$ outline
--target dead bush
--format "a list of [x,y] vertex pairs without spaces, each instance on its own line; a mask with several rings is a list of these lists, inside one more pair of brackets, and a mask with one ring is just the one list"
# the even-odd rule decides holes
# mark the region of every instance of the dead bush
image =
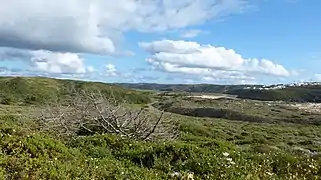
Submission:
[[89,93],[85,91],[74,92],[72,98],[68,103],[63,105],[57,101],[56,103],[51,103],[44,107],[38,120],[39,128],[44,131],[48,131],[54,133],[63,138],[77,138],[78,136],[89,135],[97,133],[101,134],[105,133],[116,134],[128,138],[140,140],[175,139],[178,135],[178,126],[176,121],[167,113],[146,107],[137,109],[129,108],[126,102],[117,100],[112,96],[106,97],[99,92]]

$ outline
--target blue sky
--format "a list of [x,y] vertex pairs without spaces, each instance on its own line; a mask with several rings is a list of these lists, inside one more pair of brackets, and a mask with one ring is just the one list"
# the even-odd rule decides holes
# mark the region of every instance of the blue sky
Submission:
[[0,75],[7,76],[24,76],[33,75],[111,82],[187,83],[230,84],[259,84],[286,83],[302,81],[321,81],[321,10],[321,1],[285,0],[182,0],[175,1],[165,0],[151,1],[119,0],[113,4],[101,0],[75,1],[49,0],[45,3],[40,0],[31,0],[27,3],[20,0],[2,1],[0,9]]

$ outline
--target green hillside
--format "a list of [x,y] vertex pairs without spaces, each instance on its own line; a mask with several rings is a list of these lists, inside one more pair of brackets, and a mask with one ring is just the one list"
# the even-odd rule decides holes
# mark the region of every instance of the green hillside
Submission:
[[41,104],[52,101],[58,98],[62,101],[67,100],[70,95],[73,91],[85,90],[89,92],[92,91],[100,91],[103,95],[114,96],[117,100],[124,99],[131,103],[147,103],[149,100],[149,98],[141,93],[113,85],[103,84],[105,83],[88,82],[68,80],[61,80],[48,78],[34,77],[0,77],[0,104]]
[[284,89],[265,90],[253,89],[243,89],[246,87],[263,87],[260,85],[221,85],[199,84],[190,85],[186,84],[150,84],[146,83],[140,84],[123,84],[117,84],[127,88],[137,89],[152,90],[172,92],[181,92],[204,93],[222,93],[234,95],[238,95],[238,98],[268,101],[279,101],[302,102],[321,102],[321,86],[315,85],[296,87],[288,87]]
[[[235,90],[242,89],[248,85],[224,85],[204,84],[163,84],[143,83],[134,84],[128,83],[119,83],[121,84],[116,84],[123,87],[135,89],[151,90],[164,91],[173,92],[171,91],[178,92],[186,92],[207,93],[225,93],[229,91]],[[259,85],[255,86],[258,87],[262,87]]]
[[269,101],[280,101],[301,102],[321,102],[321,86],[304,86],[300,87],[290,87],[283,89],[267,90],[241,89],[229,91],[228,93],[238,95],[239,98],[248,99],[260,100]]

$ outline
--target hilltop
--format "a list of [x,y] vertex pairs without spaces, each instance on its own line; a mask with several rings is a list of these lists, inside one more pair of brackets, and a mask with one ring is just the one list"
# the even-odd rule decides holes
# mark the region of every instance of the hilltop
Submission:
[[96,82],[89,82],[70,80],[65,80],[49,78],[37,77],[0,77],[0,104],[41,104],[59,99],[59,100],[64,101],[70,98],[70,94],[74,91],[86,90],[87,91],[99,91],[103,94],[112,96],[119,100],[124,99],[131,103],[147,103],[149,100],[148,96],[142,94],[143,93],[121,87],[114,85]]

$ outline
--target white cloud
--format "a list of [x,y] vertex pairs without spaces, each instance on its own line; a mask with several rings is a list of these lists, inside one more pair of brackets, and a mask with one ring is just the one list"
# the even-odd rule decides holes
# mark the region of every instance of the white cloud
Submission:
[[34,51],[17,49],[11,48],[0,48],[0,61],[21,61],[26,62],[29,66],[30,71],[46,73],[61,74],[79,74],[88,73],[92,71],[92,67],[86,68],[84,61],[78,54],[72,53],[67,53],[53,52],[42,50],[38,50]]
[[119,39],[122,39],[122,33],[131,30],[137,30],[142,32],[163,31],[182,28],[192,25],[200,24],[210,19],[239,12],[247,6],[246,0],[181,0],[177,1],[169,0],[120,0],[111,3],[111,0],[70,0],[66,1],[62,0],[31,0],[27,1],[17,0],[0,0],[0,46],[37,50],[44,49],[49,51],[70,52],[76,53],[81,52],[90,53],[117,54],[116,50]]
[[118,72],[117,74],[117,70],[115,66],[116,65],[111,64],[107,64],[106,66],[105,64],[105,69],[104,74],[107,76],[117,76]]
[[6,75],[10,73],[10,70],[8,68],[4,67],[0,67],[0,75]]
[[183,38],[193,38],[199,36],[201,34],[207,33],[206,31],[195,29],[191,30],[189,30],[182,33],[181,36]]
[[138,44],[152,55],[146,60],[153,65],[168,72],[208,75],[213,76],[220,76],[224,75],[231,76],[231,74],[236,74],[236,76],[250,77],[254,75],[263,75],[282,76],[286,77],[290,75],[290,72],[281,65],[266,59],[246,59],[232,49],[227,49],[223,47],[216,47],[209,45],[201,45],[195,42],[164,40],[160,41],[156,41],[148,43],[145,42]]
[[220,77],[204,76],[206,77],[202,77],[201,80],[207,82],[207,83],[211,83],[224,82],[224,84],[256,84],[258,83],[254,80],[256,79],[245,78],[247,79],[242,79],[242,77],[236,78],[230,78],[232,77],[224,78]]
[[87,70],[88,73],[92,73],[96,71],[94,67],[93,66],[89,66],[88,65]]
[[30,60],[30,62],[32,66],[37,71],[51,73],[63,74],[65,73],[78,74],[82,74],[86,73],[86,69],[83,60],[78,54],[70,53],[55,53],[47,51],[39,50],[37,51],[33,51],[31,52],[32,56]]

